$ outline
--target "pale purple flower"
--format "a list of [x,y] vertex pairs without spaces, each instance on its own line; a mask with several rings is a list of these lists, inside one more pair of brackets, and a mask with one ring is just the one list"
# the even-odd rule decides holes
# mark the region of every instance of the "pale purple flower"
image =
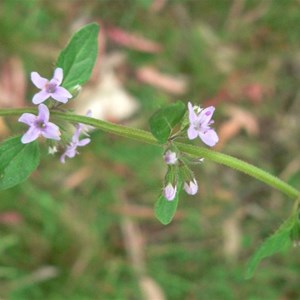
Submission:
[[169,150],[167,151],[166,151],[164,155],[164,159],[165,163],[169,165],[173,165],[176,164],[176,163],[178,159],[176,154],[177,153],[170,150]]
[[175,197],[177,192],[177,188],[176,184],[173,188],[173,186],[170,182],[165,188],[164,186],[163,193],[165,198],[170,201],[174,200]]
[[[78,150],[77,152],[77,147],[82,147],[90,143],[90,138],[85,138],[81,140],[80,139],[80,135],[82,134],[88,136],[87,130],[87,126],[83,124],[79,123],[76,125],[76,129],[74,134],[72,137],[71,142],[67,147],[65,151],[62,155],[60,159],[61,163],[65,163],[65,158],[67,157],[72,158],[76,156],[76,154],[79,154]],[[91,111],[88,111],[86,115],[89,116],[91,116]]]
[[38,72],[32,72],[31,75],[31,79],[33,83],[37,88],[41,89],[41,91],[35,94],[32,100],[33,104],[39,104],[51,97],[57,101],[64,103],[67,103],[69,98],[72,98],[72,94],[66,89],[60,86],[63,80],[63,69],[61,68],[56,68],[54,72],[53,79],[49,80],[40,76]]
[[29,127],[28,131],[22,136],[21,141],[24,144],[29,143],[37,139],[41,135],[49,139],[60,140],[60,131],[58,126],[53,123],[49,122],[49,118],[50,114],[47,106],[41,103],[38,107],[38,115],[36,116],[30,113],[26,113],[22,114],[18,121],[27,124]]
[[198,184],[196,180],[195,181],[195,177],[194,179],[188,182],[185,182],[184,185],[184,190],[185,190],[187,194],[191,195],[195,195],[197,193],[198,189]]
[[213,147],[219,140],[218,136],[214,129],[210,128],[210,125],[214,123],[215,122],[211,119],[213,115],[215,108],[212,106],[206,108],[199,111],[199,113],[196,113],[191,103],[189,101],[188,105],[190,126],[189,126],[187,134],[188,134],[188,138],[192,140],[199,136],[202,141],[209,146]]

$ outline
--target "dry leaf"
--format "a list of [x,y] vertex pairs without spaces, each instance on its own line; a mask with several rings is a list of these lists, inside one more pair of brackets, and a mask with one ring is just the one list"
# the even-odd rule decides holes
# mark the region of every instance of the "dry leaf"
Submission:
[[167,0],[154,0],[151,5],[150,7],[150,11],[157,13],[161,11],[165,6],[167,4]]
[[123,63],[125,59],[125,57],[119,53],[112,53],[114,54],[103,56],[102,58],[100,70],[100,74],[95,83],[85,86],[85,87],[76,100],[75,107],[76,112],[84,115],[90,109],[94,118],[118,122],[128,118],[136,112],[139,106],[137,101],[125,90],[121,82],[116,74],[115,67]]
[[136,72],[137,78],[141,81],[170,93],[178,95],[186,93],[187,87],[187,80],[185,77],[181,76],[175,76],[164,74],[159,71],[153,67],[147,66],[149,67],[145,67],[139,68]]
[[0,136],[1,138],[4,137],[8,136],[10,131],[9,130],[9,129],[6,124],[3,118],[0,118]]
[[160,44],[140,36],[128,32],[120,28],[116,27],[109,27],[107,28],[106,29],[106,33],[108,37],[116,43],[131,49],[137,50],[142,52],[153,53],[158,53],[162,51],[162,47]]
[[9,225],[16,225],[20,224],[23,220],[22,214],[21,216],[18,212],[12,211],[8,211],[0,214],[0,224]]
[[241,218],[244,214],[244,210],[240,209],[236,211],[226,219],[223,223],[222,229],[223,229],[224,246],[223,248],[225,257],[229,260],[231,261],[235,261],[238,257],[238,255],[241,249],[241,242],[242,236],[240,222]]
[[227,108],[227,113],[230,117],[228,121],[224,122],[220,127],[218,131],[219,136],[220,140],[216,147],[219,150],[231,139],[237,135],[244,128],[249,135],[258,135],[259,131],[259,127],[258,122],[254,115],[249,112],[235,106],[231,106]]
[[10,108],[21,107],[25,105],[26,81],[26,77],[24,71],[22,62],[19,58],[15,57],[10,57],[4,64],[1,69],[0,78],[0,88],[1,92],[0,101],[0,107],[8,107]]
[[265,89],[264,88],[261,84],[257,83],[251,83],[253,84],[249,84],[244,87],[244,93],[247,98],[251,101],[255,103],[261,102],[263,99],[265,93]]
[[92,170],[90,167],[86,166],[81,168],[75,172],[69,175],[63,183],[63,186],[68,189],[74,189],[80,185],[84,183],[84,181],[91,177],[92,175]]
[[[142,298],[145,300],[164,300],[165,298],[163,291],[155,280],[147,275],[146,261],[145,254],[145,237],[137,223],[127,217],[123,217],[121,224],[122,233],[126,251],[140,286],[141,291],[144,297]],[[127,195],[123,192],[119,192],[119,198],[122,202],[123,207],[124,206],[128,205]]]

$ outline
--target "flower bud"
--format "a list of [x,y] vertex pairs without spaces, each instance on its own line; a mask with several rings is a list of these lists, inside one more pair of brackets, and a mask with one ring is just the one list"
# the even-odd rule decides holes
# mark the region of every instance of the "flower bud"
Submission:
[[177,186],[175,184],[174,188],[173,185],[171,183],[167,183],[169,184],[165,187],[164,186],[163,193],[165,198],[170,201],[174,200],[174,199],[176,195],[177,190]]
[[187,194],[191,195],[195,195],[197,193],[198,189],[198,184],[194,177],[193,180],[184,183],[184,190],[185,190]]
[[176,164],[176,163],[178,159],[176,154],[177,153],[170,150],[169,150],[167,151],[166,151],[164,155],[164,159],[165,163],[169,165],[173,165]]

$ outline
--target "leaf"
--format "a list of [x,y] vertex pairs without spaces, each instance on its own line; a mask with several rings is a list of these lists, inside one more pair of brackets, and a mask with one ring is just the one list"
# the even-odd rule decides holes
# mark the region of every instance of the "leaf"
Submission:
[[21,144],[21,137],[17,136],[9,139],[5,141],[0,144],[0,190],[7,189],[16,185],[24,181],[37,167],[39,163],[40,159],[39,145],[38,145],[37,141],[27,144]]
[[162,108],[153,114],[149,121],[150,129],[152,133],[161,144],[167,142],[173,128],[181,121],[185,114],[186,110],[185,104],[179,101],[175,103]]
[[58,58],[56,65],[57,67],[61,67],[64,71],[64,75],[63,86],[68,89],[75,87],[77,85],[81,85],[87,81],[90,77],[97,57],[98,51],[98,35],[99,27],[96,23],[92,23],[87,25],[73,35],[66,48],[62,50]]
[[179,194],[181,189],[181,185],[178,184],[177,188],[177,192],[175,197],[172,201],[168,201],[163,195],[160,196],[155,205],[155,215],[158,220],[163,224],[165,225],[169,224],[172,220],[176,212],[179,199]]
[[245,276],[247,280],[252,277],[255,270],[258,265],[263,258],[270,256],[276,253],[286,249],[291,243],[290,237],[290,233],[292,229],[296,222],[295,215],[293,215],[285,221],[274,234],[267,238],[250,259],[247,265],[246,274]]

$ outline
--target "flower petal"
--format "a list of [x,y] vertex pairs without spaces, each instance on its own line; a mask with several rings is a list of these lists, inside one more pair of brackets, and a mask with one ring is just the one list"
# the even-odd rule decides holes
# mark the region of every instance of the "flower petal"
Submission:
[[38,120],[44,123],[48,123],[49,119],[49,114],[50,116],[49,110],[47,106],[43,104],[40,104],[38,107],[38,112],[39,110],[38,116]]
[[206,108],[201,111],[199,117],[199,121],[204,127],[209,125],[211,119],[215,110],[215,107],[213,106],[211,106]]
[[30,113],[23,113],[18,120],[18,121],[26,124],[30,126],[32,125],[37,118],[36,116]]
[[204,133],[200,132],[199,135],[202,141],[207,145],[211,147],[215,146],[219,139],[217,134],[212,128]]
[[49,122],[46,126],[41,133],[45,138],[53,139],[56,140],[60,140],[60,136],[61,134],[58,126],[53,123]]
[[54,79],[59,86],[62,82],[63,80],[63,69],[61,68],[56,68],[54,72],[53,78],[51,79]]
[[32,100],[33,103],[35,104],[39,104],[43,102],[50,97],[50,94],[48,93],[44,90],[40,91],[40,92],[35,94]]
[[72,94],[67,90],[65,88],[57,86],[55,92],[51,94],[51,97],[56,100],[63,103],[67,103],[68,102],[68,98],[72,98]]
[[193,125],[191,125],[188,130],[187,132],[188,136],[189,139],[192,140],[196,138],[199,134],[199,132],[195,129]]
[[38,128],[31,126],[33,127],[30,127],[26,133],[22,136],[21,141],[24,145],[25,144],[29,143],[37,139],[39,136],[41,132]]
[[77,143],[77,146],[81,146],[81,147],[86,145],[90,143],[91,139],[90,138],[86,138],[81,140]]
[[60,159],[61,163],[65,163],[65,157],[74,158],[77,153],[76,149],[76,145],[71,144],[69,145],[68,145],[65,151],[62,155]]
[[35,72],[31,72],[31,79],[33,83],[37,88],[42,89],[43,89],[48,82],[48,80],[47,79],[40,76],[39,73]]
[[198,118],[198,117],[194,110],[193,106],[191,102],[188,102],[189,118],[189,122],[192,124],[196,122],[197,122]]

